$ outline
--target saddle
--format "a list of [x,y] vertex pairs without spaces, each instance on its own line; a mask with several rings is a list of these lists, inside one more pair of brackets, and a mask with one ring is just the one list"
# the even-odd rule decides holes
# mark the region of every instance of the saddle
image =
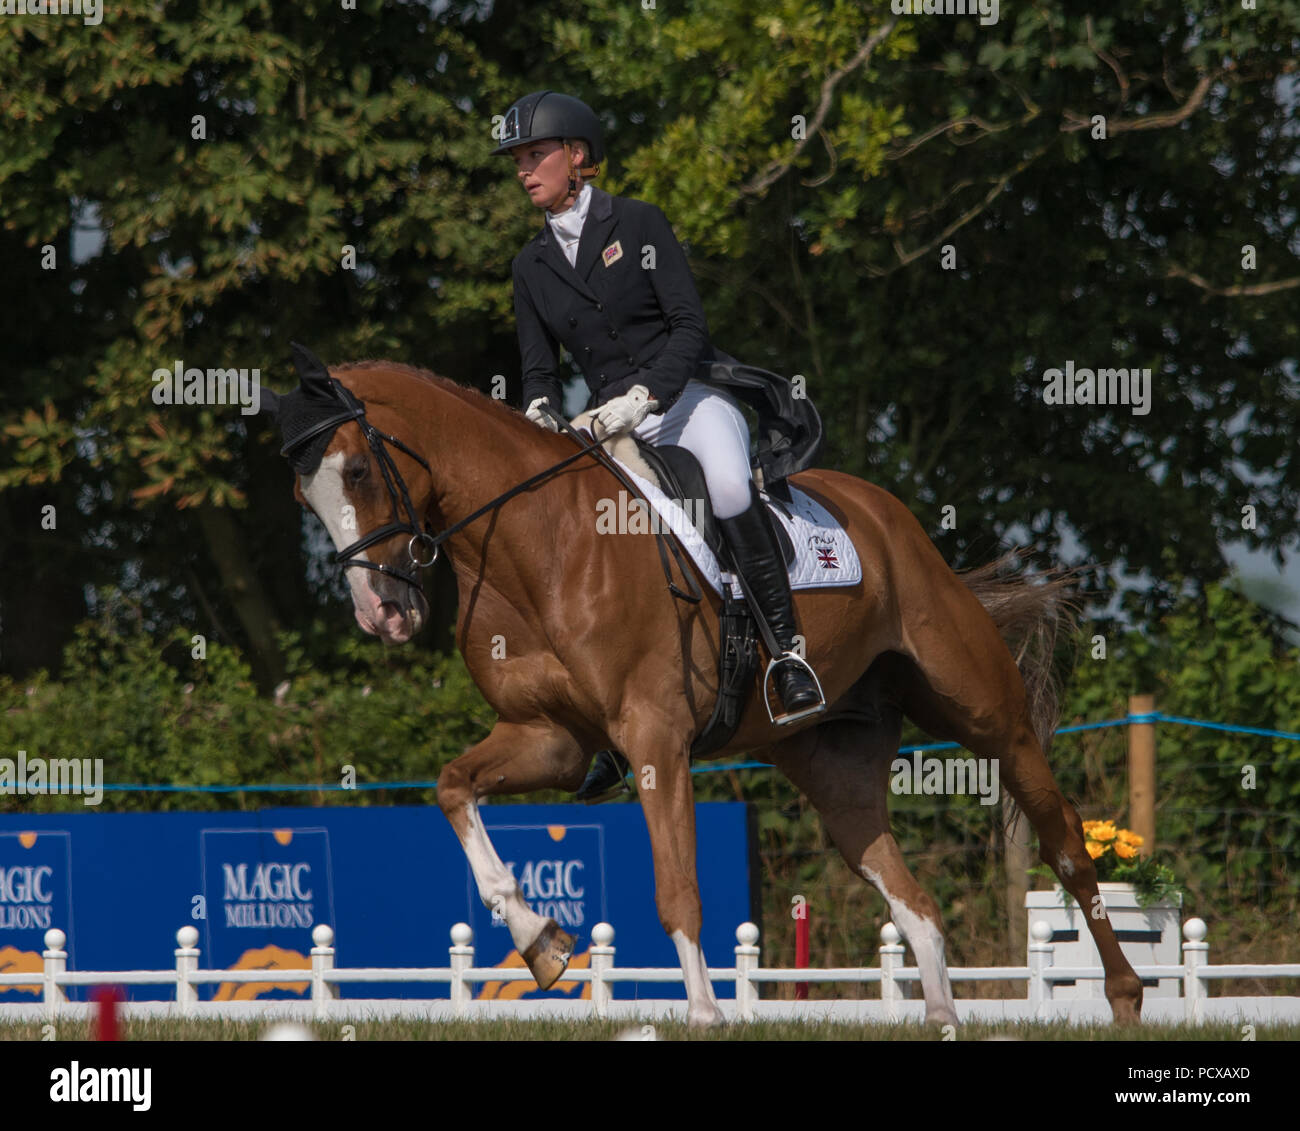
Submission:
[[[719,692],[711,718],[692,744],[691,757],[702,756],[724,747],[738,729],[760,663],[757,627],[747,602],[736,598],[728,588],[724,593],[720,616]],[[642,476],[656,482],[667,497],[681,504],[711,551],[724,563],[731,560],[711,505],[701,464],[689,450],[676,445],[652,446],[632,434],[640,460],[653,475]],[[780,523],[773,523],[787,568],[794,562],[794,546]],[[781,505],[774,499],[770,505]]]
[[[712,552],[722,561],[730,560],[719,527],[713,512],[702,468],[696,456],[685,448],[675,445],[652,446],[633,433],[638,455],[652,474],[642,476],[655,483],[668,498],[679,503]],[[782,524],[773,523],[787,569],[794,563],[794,547]],[[783,505],[774,497],[768,506],[777,507]]]
[[[718,695],[710,718],[691,746],[691,758],[711,753],[728,744],[738,728],[760,664],[758,627],[746,601],[733,595],[731,587],[725,587],[719,617],[720,639],[719,682]],[[708,546],[725,568],[733,565],[711,505],[701,464],[691,452],[677,445],[650,445],[632,433],[622,433],[607,440],[601,445],[615,459],[659,487],[668,498],[679,503]],[[780,522],[772,522],[787,569],[795,562],[795,548]],[[593,413],[589,410],[572,420],[571,427],[591,430]],[[769,492],[767,506],[784,508],[779,496]]]

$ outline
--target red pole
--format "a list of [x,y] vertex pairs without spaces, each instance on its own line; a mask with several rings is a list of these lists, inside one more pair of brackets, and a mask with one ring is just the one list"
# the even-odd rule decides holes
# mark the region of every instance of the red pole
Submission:
[[92,997],[96,1005],[96,1015],[94,1029],[94,1039],[100,1041],[116,1041],[121,1040],[116,1006],[121,997],[121,993],[117,986],[103,986],[96,989]]
[[[795,967],[800,970],[809,967],[809,954],[810,948],[808,910],[806,904],[800,909],[802,913],[796,919],[796,944]],[[795,1000],[806,1000],[808,996],[808,982],[796,982],[795,987]]]

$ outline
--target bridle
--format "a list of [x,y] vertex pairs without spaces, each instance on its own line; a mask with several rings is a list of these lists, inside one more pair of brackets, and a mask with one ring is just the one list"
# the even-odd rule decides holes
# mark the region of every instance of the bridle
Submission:
[[[432,475],[428,462],[393,435],[380,432],[365,417],[365,405],[335,377],[329,378],[335,394],[346,407],[342,412],[316,423],[284,444],[280,454],[286,456],[310,439],[356,419],[383,475],[396,520],[367,534],[330,557],[342,570],[355,565],[393,576],[420,590],[419,574],[358,558],[359,552],[400,532],[411,535],[406,547],[411,569],[417,571],[429,568],[436,562],[441,544],[476,519],[590,453],[635,495],[638,490],[594,437],[589,442],[549,405],[540,406],[562,431],[581,446],[573,454],[507,490],[437,535],[419,525],[406,485],[384,444],[390,443],[413,459]],[[698,584],[686,565],[674,540],[656,530],[656,542],[669,591],[676,597],[697,604],[703,599]],[[665,542],[690,590],[682,591],[673,580]],[[416,556],[416,543],[427,547],[427,561]],[[404,506],[410,522],[399,521]]]
[[[365,418],[365,405],[336,378],[330,378],[335,393],[346,407],[342,412],[317,423],[282,446],[281,454],[286,456],[307,441],[327,430],[332,431],[352,420],[357,421],[382,474],[396,520],[372,531],[333,555],[330,560],[344,570],[351,566],[359,566],[398,578],[418,589],[422,588],[417,572],[430,567],[437,561],[440,538],[436,540],[426,524],[421,529],[406,485],[385,445],[391,444],[412,458],[431,474],[431,469],[426,460],[394,436],[381,432]],[[413,573],[381,563],[371,562],[358,556],[363,550],[397,534],[408,534],[407,555]],[[427,547],[427,561],[417,555],[417,544]],[[410,521],[400,521],[403,507]]]

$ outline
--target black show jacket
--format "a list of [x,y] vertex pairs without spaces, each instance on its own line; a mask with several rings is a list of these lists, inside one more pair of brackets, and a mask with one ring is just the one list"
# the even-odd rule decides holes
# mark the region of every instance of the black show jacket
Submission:
[[646,386],[662,412],[677,398],[689,378],[702,375],[701,362],[713,359],[705,316],[683,252],[662,210],[649,203],[613,196],[593,186],[574,268],[547,224],[513,261],[514,302],[522,366],[524,408],[538,397],[549,397],[551,406],[560,410],[563,404],[558,347],[562,343],[582,371],[592,394],[588,408],[599,405],[639,384]]

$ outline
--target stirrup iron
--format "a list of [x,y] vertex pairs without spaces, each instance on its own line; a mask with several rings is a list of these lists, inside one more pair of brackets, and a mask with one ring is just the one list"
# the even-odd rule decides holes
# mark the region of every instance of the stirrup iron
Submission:
[[[769,716],[769,721],[778,726],[787,726],[825,711],[827,707],[825,696],[819,680],[815,672],[805,659],[792,651],[787,651],[781,655],[773,657],[767,666],[763,681],[763,700]],[[788,662],[795,662],[805,669],[815,685],[820,702],[813,706],[797,711],[777,716],[773,714],[769,692],[769,686],[776,668],[781,664]]]

